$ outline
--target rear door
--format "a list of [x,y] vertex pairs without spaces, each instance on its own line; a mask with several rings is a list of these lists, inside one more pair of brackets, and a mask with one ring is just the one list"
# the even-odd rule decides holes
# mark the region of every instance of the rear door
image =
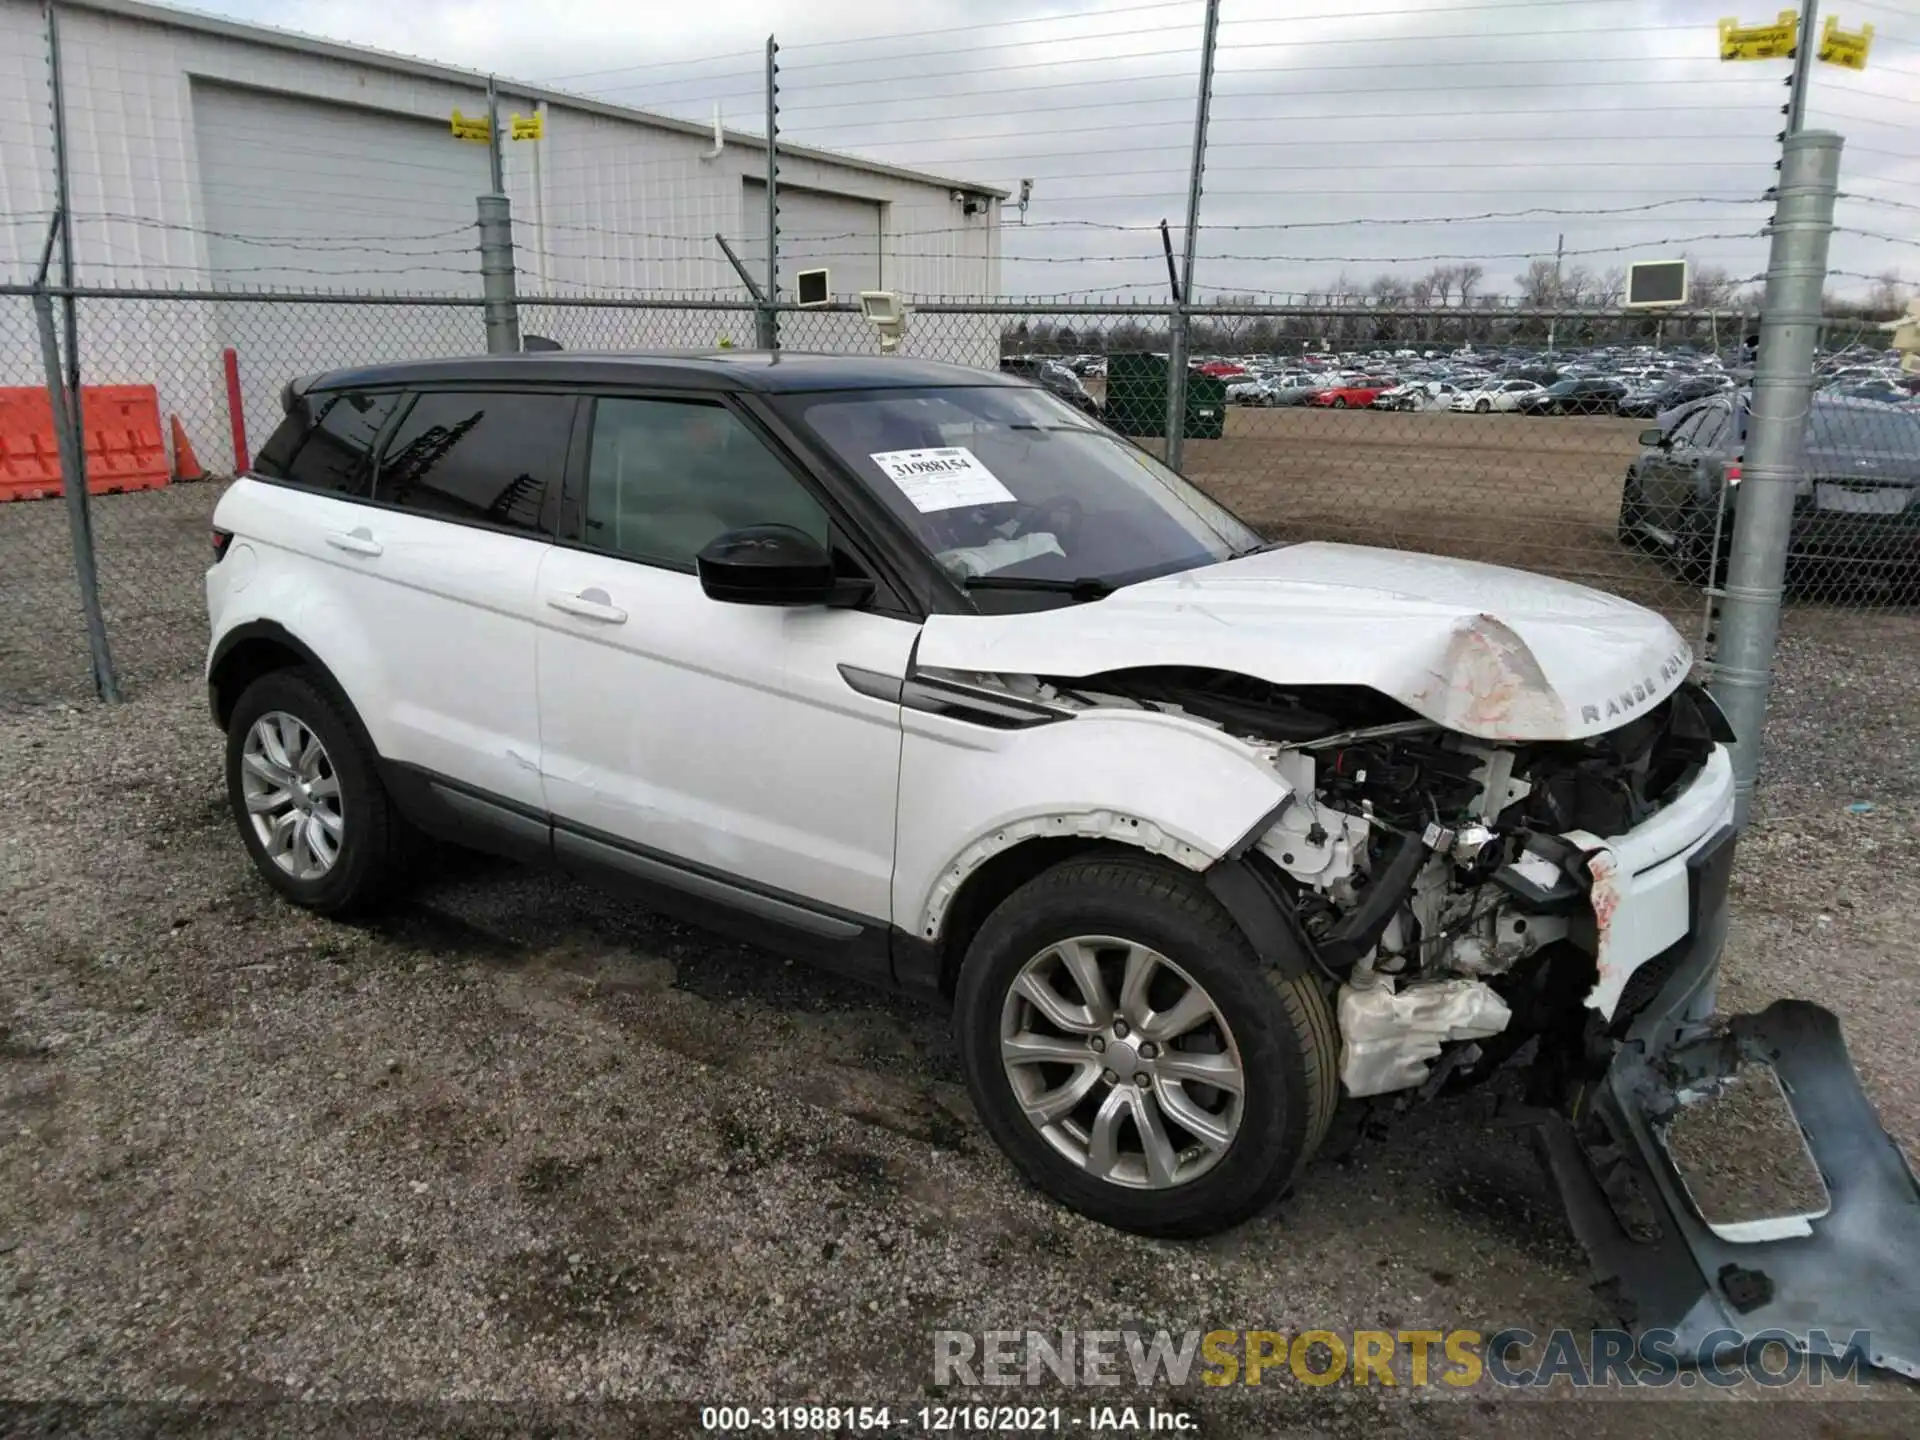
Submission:
[[578,401],[564,393],[464,388],[423,390],[408,396],[404,412],[388,427],[374,479],[372,502],[342,534],[330,537],[343,563],[363,575],[361,621],[384,671],[386,700],[376,739],[383,756],[535,811],[544,809],[536,686],[536,583],[558,501]]

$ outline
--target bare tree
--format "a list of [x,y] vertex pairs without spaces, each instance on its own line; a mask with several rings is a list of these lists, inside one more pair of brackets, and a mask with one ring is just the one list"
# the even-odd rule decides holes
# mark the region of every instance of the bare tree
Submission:
[[1525,270],[1513,278],[1522,304],[1530,308],[1547,308],[1559,302],[1561,281],[1557,278],[1555,263],[1551,260],[1540,258],[1530,261]]
[[1485,274],[1484,266],[1477,263],[1465,263],[1458,266],[1455,271],[1461,306],[1466,307],[1470,305],[1473,293]]
[[1882,273],[1874,283],[1869,291],[1866,304],[1869,311],[1890,318],[1897,317],[1905,312],[1912,298],[1912,293],[1897,271],[1889,270]]

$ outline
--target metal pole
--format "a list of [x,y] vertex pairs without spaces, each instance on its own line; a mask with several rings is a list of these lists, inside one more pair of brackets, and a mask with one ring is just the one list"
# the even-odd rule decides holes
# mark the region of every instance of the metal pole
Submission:
[[509,197],[499,193],[477,197],[484,324],[488,354],[519,353],[521,345],[515,288],[514,251]]
[[773,308],[779,300],[778,249],[778,111],[777,44],[773,35],[768,35],[765,46],[766,218],[766,275],[764,287],[765,304],[762,310],[762,348],[776,351],[779,347],[778,312]]
[[1785,136],[1752,396],[1751,416],[1733,522],[1731,562],[1722,598],[1711,689],[1735,730],[1736,824],[1744,825],[1751,811],[1795,505],[1805,472],[1805,433],[1813,380],[1812,373],[1837,190],[1842,137],[1829,131],[1801,131]]
[[755,303],[756,329],[756,347],[762,349],[776,348],[773,336],[774,316],[759,285],[723,234],[716,233],[714,239]]
[[42,350],[63,477],[62,485],[89,643],[90,663],[97,695],[110,703],[120,698],[107,640],[100,599],[85,460],[85,440],[76,301],[72,293],[75,272],[63,75],[56,6],[49,0],[44,11],[48,61],[55,176],[55,220],[63,290],[61,303],[65,348],[64,379],[49,298],[43,290],[50,253],[42,255],[33,302],[41,327]]
[[[58,226],[62,286],[70,291],[74,284],[74,260],[69,179],[68,142],[64,104],[63,73],[56,6],[47,0],[45,15],[52,114],[52,132],[55,167],[55,210],[66,221]],[[78,354],[76,305],[71,293],[62,297],[63,322],[68,384],[76,396],[72,419],[77,431],[82,422],[78,400]]]
[[1802,0],[1790,85],[1790,92],[1787,113],[1786,133],[1790,135],[1801,131],[1804,126],[1805,108],[1813,62],[1818,46],[1816,34],[1818,0]]
[[1169,467],[1178,470],[1183,462],[1186,417],[1188,373],[1187,368],[1189,308],[1194,299],[1194,277],[1204,168],[1219,20],[1219,0],[1207,0],[1204,18],[1201,64],[1190,165],[1184,251],[1181,278],[1171,314],[1168,374],[1168,398],[1165,457]]
[[[1555,262],[1554,266],[1552,303],[1557,309],[1563,302],[1564,298],[1561,292],[1562,264],[1564,251],[1564,233],[1557,235]],[[1555,340],[1557,324],[1557,318],[1549,318],[1548,349],[1550,354],[1555,352]]]
[[494,76],[489,75],[487,85],[487,107],[489,130],[488,140],[491,190],[496,194],[505,194],[503,157],[500,135],[497,89]]
[[43,366],[62,472],[62,487],[72,540],[76,575],[88,638],[90,662],[96,693],[107,702],[120,700],[102,613],[88,506],[84,448],[79,439],[68,402],[69,390],[62,378],[56,326],[51,298],[43,287],[35,290],[31,299],[39,329]]

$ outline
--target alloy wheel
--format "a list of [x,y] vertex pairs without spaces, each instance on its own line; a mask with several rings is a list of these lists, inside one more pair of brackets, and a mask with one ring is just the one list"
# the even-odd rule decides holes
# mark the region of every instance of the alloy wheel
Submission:
[[1021,1111],[1055,1150],[1092,1177],[1133,1189],[1165,1189],[1184,1185],[1206,1173],[1226,1155],[1240,1127],[1247,1083],[1234,1036],[1215,1000],[1187,972],[1148,946],[1116,937],[1092,935],[1058,941],[1025,963],[1008,989],[1002,1009],[1000,1052],[1006,1077]]
[[338,860],[345,826],[339,779],[319,737],[300,718],[282,711],[271,711],[259,717],[249,730],[241,754],[241,787],[247,814],[262,849],[278,868],[298,880],[315,880],[327,874]]

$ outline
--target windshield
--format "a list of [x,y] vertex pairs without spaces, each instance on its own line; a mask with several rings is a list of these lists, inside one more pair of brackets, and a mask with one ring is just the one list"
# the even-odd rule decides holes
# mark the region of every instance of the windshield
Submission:
[[788,402],[795,419],[814,434],[901,518],[958,584],[990,576],[1041,581],[1098,581],[1109,587],[1217,562],[1260,547],[1260,536],[1166,467],[1045,392],[1022,387],[986,386],[801,395]]
[[1821,449],[1891,452],[1920,457],[1920,414],[1889,408],[1884,410],[1815,404],[1812,408],[1807,441],[1808,446]]

